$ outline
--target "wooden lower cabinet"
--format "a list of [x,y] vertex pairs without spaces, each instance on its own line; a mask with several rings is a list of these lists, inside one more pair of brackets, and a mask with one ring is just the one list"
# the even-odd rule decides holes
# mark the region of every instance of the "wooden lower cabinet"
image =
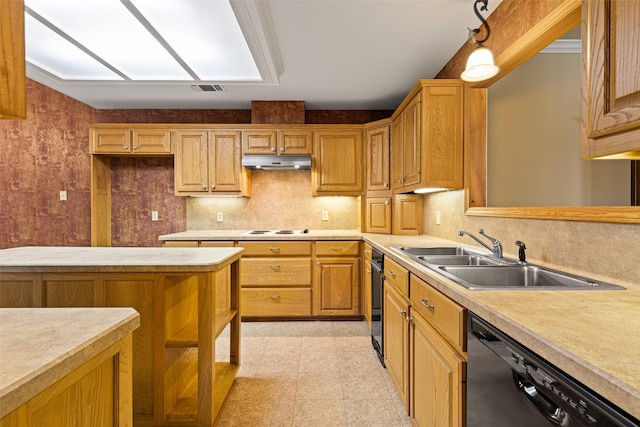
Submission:
[[59,427],[82,427],[86,426],[107,427],[125,427],[131,425],[131,376],[132,334],[128,334],[122,339],[96,355],[85,363],[5,416],[0,421],[1,427],[21,427],[36,426]]
[[363,281],[360,294],[362,295],[363,309],[363,313],[370,328],[371,326],[371,275],[372,275],[370,262],[372,255],[372,246],[365,242],[363,252],[363,262],[362,266],[363,276]]
[[[465,426],[464,407],[466,376],[465,339],[465,310],[424,281],[405,270],[392,260],[385,258],[385,275],[383,325],[384,358],[387,370],[414,426],[425,427],[456,427]],[[411,295],[408,300],[405,295]]]
[[456,427],[464,425],[465,368],[466,362],[441,336],[418,312],[411,311],[409,363],[410,367],[410,392],[409,396],[410,406],[410,414],[413,425],[423,427]]
[[409,303],[404,296],[397,291],[394,286],[390,286],[388,281],[385,281],[384,288],[383,313],[383,347],[384,359],[387,370],[394,384],[407,413],[409,412],[409,359],[408,355],[409,347]]
[[242,318],[248,318],[274,317],[278,318],[289,317],[308,317],[312,315],[312,241],[275,241],[243,242],[239,241],[237,245],[246,248],[240,263],[240,275],[242,306]]
[[318,241],[316,245],[316,254],[314,270],[313,299],[313,314],[317,316],[352,316],[360,314],[360,241]]

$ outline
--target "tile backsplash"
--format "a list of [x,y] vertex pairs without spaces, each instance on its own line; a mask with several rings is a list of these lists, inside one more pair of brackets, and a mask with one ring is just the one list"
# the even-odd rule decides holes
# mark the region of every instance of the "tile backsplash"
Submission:
[[[187,199],[187,229],[191,230],[214,229],[212,230],[252,229],[357,229],[358,205],[358,198],[347,196],[312,197],[311,173],[307,171],[252,171],[251,182],[251,197],[191,197]],[[328,211],[328,221],[322,221],[322,211]],[[217,222],[217,212],[222,212],[223,222]]]

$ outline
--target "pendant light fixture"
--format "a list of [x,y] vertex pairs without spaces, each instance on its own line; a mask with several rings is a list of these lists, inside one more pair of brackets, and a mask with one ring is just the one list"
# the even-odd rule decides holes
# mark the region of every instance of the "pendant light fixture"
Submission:
[[480,32],[480,28],[472,29],[469,28],[469,42],[477,46],[469,57],[464,71],[461,75],[461,79],[468,82],[476,82],[486,80],[496,75],[499,71],[499,67],[495,65],[492,52],[487,48],[481,45],[490,37],[490,27],[478,10],[478,5],[482,4],[480,10],[487,11],[488,0],[476,0],[474,4],[474,12],[486,29],[486,37],[480,40],[476,39],[476,35]]

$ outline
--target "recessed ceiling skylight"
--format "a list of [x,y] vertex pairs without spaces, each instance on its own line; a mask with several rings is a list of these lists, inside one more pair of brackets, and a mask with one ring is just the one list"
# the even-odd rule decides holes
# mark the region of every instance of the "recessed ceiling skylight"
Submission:
[[147,81],[260,81],[261,77],[231,6],[228,0],[54,0],[26,0],[26,50],[27,62],[63,80],[124,80]]

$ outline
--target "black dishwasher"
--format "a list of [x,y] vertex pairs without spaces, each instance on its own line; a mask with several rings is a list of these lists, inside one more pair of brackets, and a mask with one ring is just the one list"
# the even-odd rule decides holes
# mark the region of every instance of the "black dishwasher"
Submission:
[[383,366],[384,366],[383,347],[383,292],[384,278],[383,274],[384,254],[375,248],[372,248],[372,255],[370,263],[371,269],[371,336],[372,344]]
[[467,371],[467,427],[489,427],[508,426],[529,427],[568,426],[627,427],[639,427],[640,422],[522,345],[470,311],[468,318],[467,352],[468,356]]

